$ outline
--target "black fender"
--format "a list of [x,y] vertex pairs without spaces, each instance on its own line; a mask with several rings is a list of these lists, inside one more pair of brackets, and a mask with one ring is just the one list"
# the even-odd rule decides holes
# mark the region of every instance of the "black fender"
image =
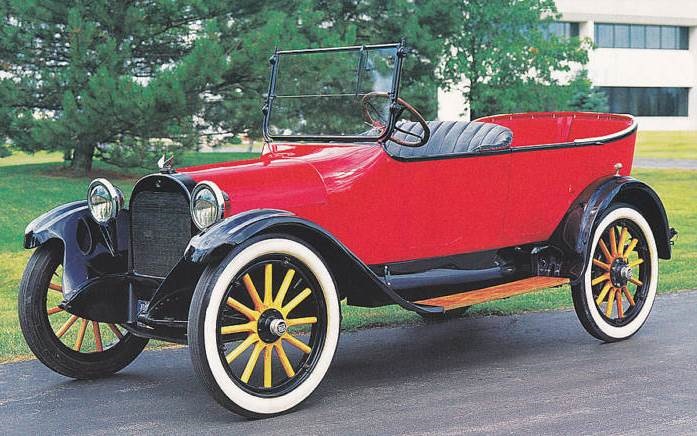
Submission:
[[101,226],[92,219],[86,201],[76,201],[59,206],[33,220],[26,228],[24,238],[24,247],[28,249],[35,248],[48,243],[59,243],[63,250],[63,289],[64,295],[68,300],[72,294],[88,285],[90,281],[106,275],[127,273],[129,215],[127,210],[121,210],[116,220],[105,226]]
[[424,314],[442,313],[442,308],[419,305],[405,300],[393,290],[341,242],[329,232],[315,223],[287,211],[272,209],[261,209],[245,212],[228,218],[192,238],[182,261],[194,264],[209,264],[220,259],[236,246],[253,237],[264,234],[281,234],[293,236],[309,244],[324,258],[337,283],[339,293],[342,298],[347,298],[349,304],[370,307],[396,303],[406,309]]
[[646,219],[651,227],[657,246],[659,258],[664,259],[670,259],[672,246],[671,240],[676,234],[675,230],[669,226],[667,215],[661,200],[653,189],[647,184],[629,176],[612,176],[599,179],[587,187],[573,203],[552,238],[552,243],[562,249],[566,256],[566,261],[563,269],[565,274],[575,281],[581,278],[589,251],[592,235],[600,215],[612,204],[618,202],[629,204],[637,208]]

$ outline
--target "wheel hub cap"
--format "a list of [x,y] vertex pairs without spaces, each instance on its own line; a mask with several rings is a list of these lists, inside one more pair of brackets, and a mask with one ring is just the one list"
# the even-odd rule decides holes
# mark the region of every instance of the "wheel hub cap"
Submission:
[[628,281],[633,278],[633,274],[632,267],[626,262],[622,259],[618,259],[613,262],[610,273],[612,284],[617,287],[626,286]]
[[274,319],[270,324],[270,329],[271,333],[272,333],[278,337],[282,336],[286,331],[287,330],[287,326],[284,320],[280,319]]
[[263,312],[260,316],[257,325],[258,336],[265,342],[272,343],[276,341],[287,332],[287,324],[283,316],[280,311],[274,309],[270,309]]

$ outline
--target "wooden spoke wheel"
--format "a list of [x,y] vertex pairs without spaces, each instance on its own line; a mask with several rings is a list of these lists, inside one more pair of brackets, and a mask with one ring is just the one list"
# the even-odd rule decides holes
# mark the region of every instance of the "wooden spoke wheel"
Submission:
[[223,262],[204,274],[196,290],[189,315],[190,347],[194,367],[221,404],[236,412],[249,417],[262,417],[285,412],[303,401],[316,387],[323,377],[332,359],[338,338],[340,319],[338,299],[331,275],[318,255],[299,241],[282,238],[270,238],[259,240],[231,253]]
[[625,339],[634,334],[642,326],[649,314],[655,296],[658,272],[656,243],[649,225],[637,210],[627,205],[616,205],[604,214],[594,232],[590,254],[582,286],[573,287],[574,304],[584,327],[593,335],[605,341],[613,341]]
[[42,362],[55,371],[69,377],[84,379],[102,377],[113,373],[128,365],[140,353],[147,343],[147,339],[135,337],[116,324],[98,322],[79,317],[64,310],[61,305],[63,299],[62,282],[62,251],[58,246],[48,245],[37,249],[27,265],[20,287],[19,304],[20,326],[30,349]]

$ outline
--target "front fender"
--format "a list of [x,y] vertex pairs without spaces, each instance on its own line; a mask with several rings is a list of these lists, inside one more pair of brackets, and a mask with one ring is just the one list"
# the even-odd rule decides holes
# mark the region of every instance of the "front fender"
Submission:
[[576,200],[569,210],[560,226],[555,233],[554,242],[561,246],[567,254],[569,261],[566,269],[572,279],[578,279],[582,274],[591,241],[592,235],[600,215],[612,204],[618,202],[629,204],[638,209],[650,224],[657,246],[659,257],[663,259],[671,259],[671,240],[676,231],[670,227],[664,206],[655,191],[648,185],[634,178],[626,176],[619,177],[615,176],[600,179],[588,187]]
[[184,261],[199,264],[212,263],[226,255],[231,249],[253,237],[264,234],[280,234],[287,235],[300,239],[318,251],[327,264],[337,283],[341,297],[348,299],[349,304],[372,307],[388,304],[397,304],[408,310],[423,314],[442,313],[442,308],[423,306],[405,300],[386,284],[345,246],[325,229],[312,222],[286,211],[273,209],[261,209],[239,214],[222,221],[204,232],[192,238],[184,256]]
[[24,247],[29,249],[38,247],[53,241],[59,242],[63,250],[63,291],[67,300],[71,294],[87,285],[92,280],[105,275],[127,272],[129,215],[127,210],[120,211],[116,220],[106,227],[98,225],[91,217],[86,201],[77,201],[59,206],[33,220],[26,228],[24,238]]
[[238,214],[221,221],[203,232],[196,235],[191,239],[185,252],[184,259],[194,263],[207,264],[213,259],[221,258],[232,248],[250,238],[259,232],[259,227],[266,227],[272,218],[285,218],[296,217],[292,212],[274,209],[257,209]]
[[24,248],[28,249],[35,248],[46,243],[52,239],[62,240],[67,222],[71,217],[77,216],[82,217],[88,209],[87,202],[83,200],[64,204],[57,207],[43,214],[36,218],[27,225],[24,236]]

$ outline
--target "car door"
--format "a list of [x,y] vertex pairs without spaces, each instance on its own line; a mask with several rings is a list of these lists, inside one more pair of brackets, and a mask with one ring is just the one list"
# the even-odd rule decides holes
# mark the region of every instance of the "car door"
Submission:
[[472,154],[424,159],[394,160],[393,176],[389,182],[395,198],[394,205],[397,219],[403,221],[399,227],[403,246],[402,260],[427,258],[482,251],[506,246],[502,227],[508,198],[511,160],[510,153],[502,151],[490,154]]

